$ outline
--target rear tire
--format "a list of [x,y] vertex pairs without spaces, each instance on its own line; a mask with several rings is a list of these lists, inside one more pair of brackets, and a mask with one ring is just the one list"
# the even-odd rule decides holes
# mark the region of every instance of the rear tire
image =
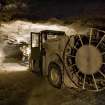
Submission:
[[51,85],[57,88],[61,88],[62,82],[62,75],[60,66],[54,62],[51,62],[48,67],[48,79]]
[[34,72],[35,72],[34,67],[35,63],[34,60],[30,60],[29,63],[29,71]]

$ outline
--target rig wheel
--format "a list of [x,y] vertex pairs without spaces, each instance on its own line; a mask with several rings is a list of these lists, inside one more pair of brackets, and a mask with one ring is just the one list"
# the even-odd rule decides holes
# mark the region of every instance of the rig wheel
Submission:
[[61,88],[62,82],[62,75],[60,66],[56,63],[55,62],[51,62],[48,67],[48,79],[51,85],[57,88]]

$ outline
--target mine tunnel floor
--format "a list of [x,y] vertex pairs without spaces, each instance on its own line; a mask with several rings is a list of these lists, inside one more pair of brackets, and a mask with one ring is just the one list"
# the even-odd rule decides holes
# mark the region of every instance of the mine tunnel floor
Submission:
[[46,78],[41,78],[37,76],[29,71],[18,71],[16,72],[1,72],[0,75],[0,105],[105,105],[105,91],[100,92],[96,93],[94,93],[83,91],[79,91],[72,89],[62,88],[64,89],[57,89],[51,86],[48,82]]

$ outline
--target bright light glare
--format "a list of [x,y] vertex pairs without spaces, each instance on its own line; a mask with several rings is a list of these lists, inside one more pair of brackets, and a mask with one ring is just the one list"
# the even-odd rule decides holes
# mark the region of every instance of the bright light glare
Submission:
[[0,71],[3,72],[4,71],[5,72],[9,72],[22,71],[27,71],[28,67],[29,66],[23,66],[17,63],[2,63],[4,64],[0,65]]
[[71,35],[76,34],[76,30],[73,28],[69,26],[65,26],[58,24],[44,23],[36,23],[21,21],[17,20],[17,21],[9,23],[2,23],[0,30],[1,31],[5,34],[9,36],[10,37],[14,38],[15,39],[19,42],[22,41],[26,41],[26,43],[28,39],[29,41],[30,33],[31,32],[39,32],[43,30],[53,30],[62,31],[66,31],[64,32],[68,35]]

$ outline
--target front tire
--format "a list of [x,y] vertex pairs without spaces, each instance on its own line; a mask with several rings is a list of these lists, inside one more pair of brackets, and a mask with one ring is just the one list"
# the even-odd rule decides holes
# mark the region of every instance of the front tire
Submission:
[[51,85],[57,88],[61,88],[62,82],[62,75],[60,66],[56,63],[55,62],[51,62],[48,67],[48,79]]

